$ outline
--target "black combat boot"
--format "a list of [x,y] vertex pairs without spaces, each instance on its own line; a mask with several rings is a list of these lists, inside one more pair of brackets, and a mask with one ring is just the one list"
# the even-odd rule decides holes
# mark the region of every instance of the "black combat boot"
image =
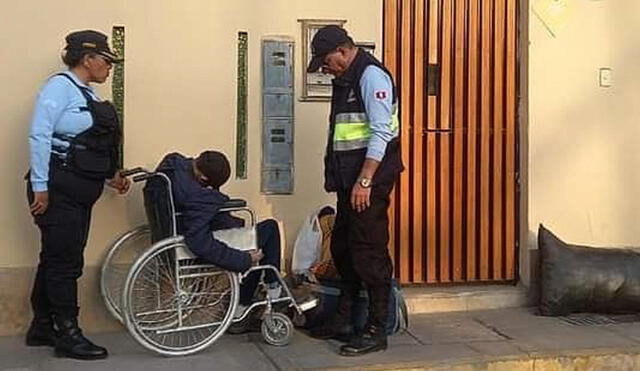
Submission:
[[96,345],[83,336],[82,331],[78,326],[76,319],[56,319],[56,324],[59,331],[59,336],[55,345],[55,355],[59,357],[64,357],[85,360],[90,360],[103,359],[107,357],[108,353],[106,349]]
[[42,318],[34,318],[26,334],[26,346],[55,346],[58,334],[54,327],[54,323],[52,319],[48,317]]
[[387,346],[387,339],[383,328],[372,325],[370,325],[365,332],[352,338],[352,339],[348,344],[344,345],[340,349],[340,355],[345,356],[358,356],[378,351],[386,350]]

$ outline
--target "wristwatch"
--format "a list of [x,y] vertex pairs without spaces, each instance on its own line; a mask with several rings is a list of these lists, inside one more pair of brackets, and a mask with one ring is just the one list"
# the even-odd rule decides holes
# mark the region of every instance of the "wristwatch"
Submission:
[[370,188],[372,184],[372,180],[369,178],[364,177],[360,177],[358,182],[361,187],[364,188]]

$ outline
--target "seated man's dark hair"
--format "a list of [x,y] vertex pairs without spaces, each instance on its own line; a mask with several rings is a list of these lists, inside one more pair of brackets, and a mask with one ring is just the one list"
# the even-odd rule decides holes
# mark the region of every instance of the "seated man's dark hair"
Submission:
[[215,151],[203,151],[196,159],[196,165],[198,169],[208,180],[207,184],[216,189],[226,183],[230,176],[231,171],[229,161],[223,153]]

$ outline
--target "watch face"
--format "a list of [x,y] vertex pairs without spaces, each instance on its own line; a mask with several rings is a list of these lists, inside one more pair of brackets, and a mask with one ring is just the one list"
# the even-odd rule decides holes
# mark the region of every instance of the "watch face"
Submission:
[[367,178],[361,178],[360,181],[360,185],[365,188],[366,188],[370,187],[371,183],[371,180]]

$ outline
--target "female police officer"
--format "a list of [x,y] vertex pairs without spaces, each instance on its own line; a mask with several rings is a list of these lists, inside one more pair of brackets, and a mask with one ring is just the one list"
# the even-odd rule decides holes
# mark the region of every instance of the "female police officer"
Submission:
[[83,336],[78,324],[77,279],[82,275],[83,251],[87,241],[92,207],[102,192],[105,181],[121,193],[127,192],[130,183],[117,172],[121,131],[115,109],[111,103],[99,99],[88,83],[105,83],[113,63],[120,61],[110,49],[105,35],[96,31],[86,30],[71,33],[67,36],[62,58],[68,70],[53,76],[40,91],[34,110],[29,138],[30,150],[30,172],[28,176],[27,192],[32,215],[41,232],[41,253],[31,299],[34,318],[25,339],[28,346],[46,345],[54,346],[56,355],[80,359],[98,359],[107,357],[106,349],[95,345]]

